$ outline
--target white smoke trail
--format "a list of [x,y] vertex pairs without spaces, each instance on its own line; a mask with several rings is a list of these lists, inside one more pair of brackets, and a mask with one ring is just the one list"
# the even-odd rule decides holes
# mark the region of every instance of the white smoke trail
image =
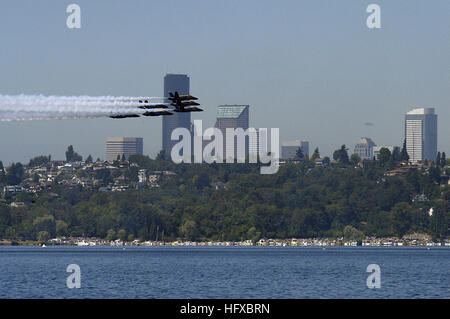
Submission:
[[[116,115],[135,114],[140,115],[148,111],[138,108],[141,104],[138,102],[157,98],[155,97],[127,97],[101,96],[97,97],[85,96],[54,96],[32,95],[0,95],[0,121],[36,120],[51,119],[71,119],[101,117],[107,117]],[[145,103],[145,105],[157,105],[163,103]],[[155,110],[163,110],[161,109],[152,109]]]
[[72,100],[80,101],[85,100],[89,101],[90,100],[94,100],[98,101],[103,100],[117,100],[121,101],[126,100],[124,101],[131,100],[150,100],[159,99],[163,101],[164,97],[150,97],[128,96],[83,96],[85,95],[77,96],[47,96],[39,94],[40,95],[27,95],[23,94],[17,95],[0,95],[0,99],[2,97],[9,97],[17,99],[26,100]]

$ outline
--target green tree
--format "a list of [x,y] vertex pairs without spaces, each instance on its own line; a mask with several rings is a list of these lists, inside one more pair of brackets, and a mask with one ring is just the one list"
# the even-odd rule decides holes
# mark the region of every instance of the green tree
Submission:
[[125,177],[128,181],[135,182],[138,180],[138,176],[139,168],[133,167],[125,171]]
[[24,176],[24,170],[23,166],[20,162],[18,163],[14,163],[9,167],[5,176],[5,180],[8,185],[17,185],[21,183],[22,179]]
[[436,166],[439,167],[441,166],[441,154],[442,153],[438,152],[437,155],[435,162]]
[[197,225],[195,221],[191,220],[186,220],[181,227],[180,226],[179,232],[182,237],[183,238],[187,240],[192,240],[196,239],[197,233],[198,235]]
[[402,202],[396,204],[391,211],[392,228],[395,235],[401,238],[410,230],[413,210],[411,206],[408,203]]
[[67,236],[68,234],[68,224],[65,222],[61,220],[56,220],[55,224],[56,234],[56,235],[60,237],[61,236]]
[[357,154],[355,153],[351,155],[350,159],[350,163],[353,165],[357,165],[361,160],[360,156]]
[[88,155],[88,156],[85,161],[86,164],[91,164],[93,161],[93,159],[91,155]]
[[433,209],[433,213],[431,217],[430,230],[434,238],[445,239],[450,233],[449,229],[450,223],[450,218],[449,205],[448,201],[442,200],[437,200]]
[[304,154],[301,147],[299,147],[296,152],[296,157],[301,160],[304,159]]
[[400,148],[396,146],[394,146],[392,154],[392,159],[394,162],[398,162],[402,160],[401,151],[400,153]]
[[37,240],[42,243],[46,242],[51,238],[50,234],[46,231],[41,231],[39,232],[38,232],[37,236]]
[[383,167],[387,165],[391,160],[392,159],[390,150],[387,148],[384,147],[380,149],[377,160],[380,166]]
[[194,176],[192,181],[196,188],[198,189],[202,189],[209,186],[211,182],[209,176],[205,173],[203,172],[199,174]]
[[319,149],[320,148],[316,147],[311,157],[311,161],[313,162],[317,159],[320,158],[320,154]]
[[346,225],[343,231],[344,239],[348,240],[352,240],[361,241],[363,240],[365,236],[364,233],[350,225]]
[[111,172],[110,170],[105,168],[106,169],[103,169],[95,170],[94,175],[96,179],[102,180],[104,184],[107,184],[111,182],[112,180],[111,176]]
[[333,155],[333,159],[341,163],[345,164],[349,164],[349,161],[348,150],[345,145],[340,146],[342,147],[334,152]]
[[247,231],[247,236],[245,237],[249,240],[250,240],[255,243],[256,242],[261,238],[261,233],[257,231],[255,227],[253,226]]
[[7,227],[4,234],[4,237],[8,239],[16,239],[17,237],[17,232],[15,228],[16,227],[9,226],[11,227]]
[[66,154],[66,161],[68,162],[72,161],[74,154],[74,150],[72,145],[69,145],[67,150],[66,151],[65,156]]
[[128,159],[129,162],[132,163],[138,164],[140,168],[153,169],[155,168],[155,161],[151,159],[147,155],[133,154],[134,155],[130,155]]
[[40,155],[42,156],[38,156],[31,159],[28,165],[28,166],[33,167],[39,166],[46,163],[50,161],[50,154],[48,157],[44,155]]
[[404,139],[404,140],[401,152],[401,160],[404,161],[409,161],[409,157],[406,146],[406,139]]
[[127,233],[125,229],[120,229],[117,233],[118,240],[119,238],[122,241],[126,241],[127,239]]
[[33,225],[36,232],[44,231],[48,233],[49,235],[53,237],[55,235],[56,231],[56,223],[54,217],[51,215],[43,215],[45,216],[35,218],[33,222]]
[[112,241],[116,239],[117,238],[116,233],[113,229],[109,229],[107,232],[107,235],[105,239],[107,241]]
[[0,185],[5,183],[5,174],[3,166],[3,164],[0,160]]
[[66,156],[66,161],[69,162],[82,161],[82,156],[75,152],[72,145],[69,145],[65,154]]

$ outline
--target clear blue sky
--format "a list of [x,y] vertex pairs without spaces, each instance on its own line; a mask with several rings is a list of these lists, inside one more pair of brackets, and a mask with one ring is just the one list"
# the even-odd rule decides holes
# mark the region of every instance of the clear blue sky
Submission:
[[[402,145],[404,113],[415,107],[435,107],[438,117],[438,148],[450,155],[450,103],[449,60],[450,2],[446,0],[421,1],[411,0],[396,1],[246,0],[154,0],[150,1],[86,0],[57,1],[43,0],[1,0],[0,5],[0,94],[91,95],[161,95],[165,73],[185,73],[191,77],[191,93],[199,97],[205,112],[193,115],[193,119],[204,119],[203,128],[214,125],[217,106],[221,104],[250,104],[250,124],[255,127],[280,127],[281,140],[305,139],[310,141],[310,150],[318,146],[323,155],[329,155],[343,143],[353,151],[354,143],[362,136],[369,136],[379,145]],[[154,156],[161,149],[161,118],[141,118],[123,120],[101,119],[53,121],[0,122],[0,159],[6,164],[16,161],[26,162],[35,155],[50,154],[56,159],[63,159],[65,150],[70,143],[83,156],[105,157],[105,139],[109,136],[136,136],[144,138],[144,153]],[[374,2],[381,6],[382,29],[372,31],[366,27],[366,6]],[[80,4],[82,29],[76,30],[66,28],[66,6],[71,3]],[[365,126],[364,122],[373,122],[375,126]]]

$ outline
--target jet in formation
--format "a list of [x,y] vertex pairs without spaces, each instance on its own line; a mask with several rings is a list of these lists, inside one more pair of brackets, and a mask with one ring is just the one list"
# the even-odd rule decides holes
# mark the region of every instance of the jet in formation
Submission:
[[173,112],[199,112],[204,111],[196,106],[201,105],[197,102],[194,101],[199,99],[195,96],[189,95],[180,95],[176,90],[175,93],[169,91],[168,103],[150,103],[149,100],[143,99],[137,99],[137,108],[147,110],[143,113],[135,113],[115,114],[110,116],[110,118],[119,119],[140,117],[140,115],[145,116],[152,116],[173,115]]
[[169,95],[168,100],[171,101],[170,105],[174,107],[174,112],[197,112],[204,111],[196,106],[201,105],[193,100],[197,100],[199,99],[195,97],[190,95],[179,95],[177,91],[175,93],[169,92]]

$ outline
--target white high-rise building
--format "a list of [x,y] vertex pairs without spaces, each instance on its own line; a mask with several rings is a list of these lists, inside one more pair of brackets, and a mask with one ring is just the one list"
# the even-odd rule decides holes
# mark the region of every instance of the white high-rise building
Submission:
[[357,143],[355,146],[354,151],[355,154],[358,154],[361,160],[369,160],[373,159],[373,149],[376,145],[371,139],[366,137],[362,137]]
[[406,149],[408,153],[410,161],[414,163],[425,160],[435,160],[437,155],[437,116],[435,113],[434,108],[417,108],[419,109],[414,109],[406,113],[405,120],[405,129]]
[[106,160],[109,162],[114,162],[119,156],[120,160],[124,155],[127,160],[130,155],[140,154],[141,156],[143,153],[143,138],[129,137],[108,137],[106,143]]

